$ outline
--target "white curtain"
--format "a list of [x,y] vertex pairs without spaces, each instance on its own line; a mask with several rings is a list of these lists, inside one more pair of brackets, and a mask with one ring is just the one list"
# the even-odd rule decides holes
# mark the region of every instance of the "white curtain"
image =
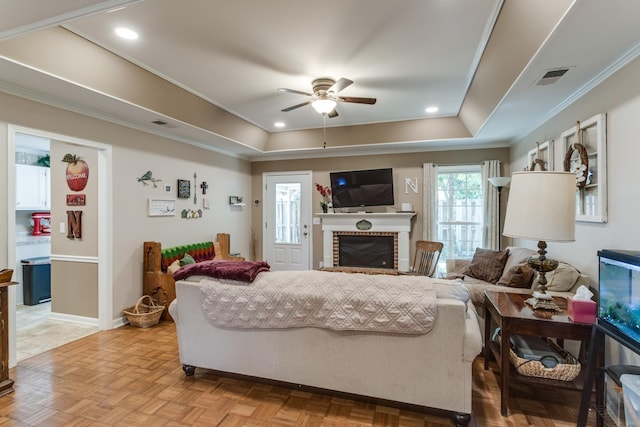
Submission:
[[430,163],[425,163],[423,166],[423,181],[424,185],[423,192],[423,227],[422,240],[437,241],[437,202],[438,180],[438,165]]
[[483,235],[484,243],[483,247],[487,249],[498,250],[500,246],[500,232],[498,223],[499,221],[500,210],[498,204],[498,192],[496,187],[489,183],[488,179],[492,177],[496,177],[500,176],[500,168],[501,162],[498,160],[489,160],[482,163],[482,181],[484,200],[484,222],[483,227],[484,231]]

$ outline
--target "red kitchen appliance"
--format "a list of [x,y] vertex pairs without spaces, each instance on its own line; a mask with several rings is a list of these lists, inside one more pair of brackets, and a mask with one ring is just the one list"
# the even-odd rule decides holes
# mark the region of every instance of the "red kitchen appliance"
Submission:
[[51,235],[50,223],[50,219],[51,215],[50,212],[35,212],[31,214],[33,223],[32,235],[36,236],[39,235]]

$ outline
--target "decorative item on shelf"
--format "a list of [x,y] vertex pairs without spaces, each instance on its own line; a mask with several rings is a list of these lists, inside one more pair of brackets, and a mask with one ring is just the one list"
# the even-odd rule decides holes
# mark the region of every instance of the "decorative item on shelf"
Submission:
[[147,186],[149,181],[153,184],[154,188],[157,188],[157,182],[160,182],[161,180],[157,178],[153,178],[152,175],[152,171],[148,171],[136,180],[139,182],[142,182],[143,186]]
[[208,183],[207,185],[206,181],[203,181],[200,186],[200,187],[202,190],[202,194],[205,195],[208,188]]
[[550,295],[546,293],[546,273],[553,271],[558,267],[558,261],[546,258],[547,241],[566,242],[575,240],[575,175],[567,172],[532,171],[534,172],[515,172],[512,176],[510,196],[508,202],[503,234],[508,237],[538,240],[538,258],[528,258],[528,263],[538,274],[538,289],[527,302],[535,309],[559,310]]
[[243,200],[244,199],[240,196],[229,196],[229,204],[232,205],[244,205]]
[[[498,233],[501,233],[501,192],[503,188],[509,185],[511,178],[509,177],[492,177],[487,180],[498,190]],[[501,243],[502,239],[498,237],[498,249],[501,249]]]
[[328,213],[329,208],[333,207],[332,206],[331,201],[331,190],[329,187],[325,187],[317,183],[314,185],[316,186],[316,190],[320,193],[323,198],[321,202],[320,203],[323,213]]
[[181,213],[181,217],[185,219],[194,219],[201,218],[203,214],[203,213],[202,209],[197,210],[197,211],[189,209],[183,209]]
[[[587,150],[582,143],[582,132],[579,120],[576,125],[576,130],[574,142],[571,146],[568,147],[564,160],[564,170],[575,174],[576,178],[576,185],[578,189],[583,189],[588,182],[589,172],[589,163]],[[578,158],[574,158],[574,151],[578,154]]]
[[74,154],[67,153],[61,161],[68,163],[65,174],[67,184],[70,190],[75,191],[82,191],[87,185],[89,174],[89,168],[86,162]]
[[187,180],[178,179],[177,182],[178,192],[177,197],[180,198],[186,199],[190,198],[190,182],[191,181]]

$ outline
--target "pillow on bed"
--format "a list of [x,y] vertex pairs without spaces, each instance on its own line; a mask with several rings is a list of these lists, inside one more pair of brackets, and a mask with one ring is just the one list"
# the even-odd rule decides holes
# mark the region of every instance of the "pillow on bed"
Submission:
[[194,258],[189,254],[185,254],[183,258],[179,260],[180,267],[181,266],[187,265],[189,264],[193,264],[196,262]]
[[171,274],[172,275],[181,267],[180,262],[180,260],[175,260],[167,269],[167,273]]
[[472,260],[464,272],[468,276],[494,284],[499,280],[502,275],[504,267],[508,258],[509,254],[508,250],[499,251],[477,248],[475,252]]

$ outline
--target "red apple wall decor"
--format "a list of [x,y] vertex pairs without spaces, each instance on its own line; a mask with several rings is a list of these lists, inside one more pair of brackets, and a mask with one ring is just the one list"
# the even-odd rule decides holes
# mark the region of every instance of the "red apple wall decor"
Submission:
[[69,189],[73,191],[82,191],[85,187],[88,181],[89,173],[89,168],[86,162],[82,160],[76,155],[66,154],[62,161],[68,163],[66,170],[66,179]]

